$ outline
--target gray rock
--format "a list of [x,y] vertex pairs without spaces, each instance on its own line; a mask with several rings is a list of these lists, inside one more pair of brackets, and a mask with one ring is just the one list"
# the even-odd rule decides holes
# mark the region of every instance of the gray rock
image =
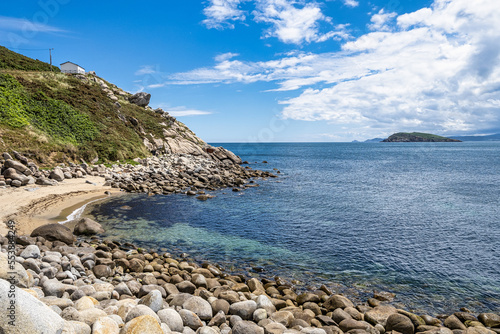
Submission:
[[243,320],[251,320],[253,315],[253,314],[257,308],[257,304],[254,300],[251,300],[247,301],[243,301],[231,304],[229,309],[229,313],[231,314],[240,316]]
[[500,326],[500,315],[499,315],[492,313],[480,313],[478,317],[479,321],[481,321],[486,327],[499,328]]
[[256,298],[257,308],[261,308],[265,309],[268,315],[269,315],[275,312],[276,310],[276,308],[272,302],[268,297],[264,295],[261,295]]
[[338,324],[344,320],[347,319],[352,319],[351,315],[350,315],[342,309],[341,308],[337,308],[332,314],[332,319]]
[[202,320],[209,320],[211,319],[213,315],[213,311],[211,306],[207,301],[202,298],[197,296],[193,296],[185,301],[182,306],[185,309],[189,310],[193,312]]
[[343,309],[348,307],[352,307],[354,306],[352,302],[347,298],[341,295],[333,295],[322,305],[329,310],[334,310],[338,308],[342,308]]
[[105,277],[107,277],[105,278],[113,276],[115,272],[115,270],[110,267],[110,266],[102,264],[98,265],[93,268],[94,275],[98,278]]
[[64,178],[64,173],[61,168],[57,167],[50,172],[49,178],[59,182],[63,181],[65,177]]
[[264,326],[265,332],[267,334],[282,334],[287,328],[283,325],[279,323],[273,322],[269,323]]
[[92,326],[92,333],[95,334],[118,334],[120,329],[118,325],[115,321],[108,317],[101,317],[96,320],[96,321]]
[[195,330],[203,326],[202,322],[199,318],[194,312],[184,309],[183,309],[179,311],[179,315],[181,316],[184,326],[186,326],[194,330]]
[[40,251],[37,245],[29,245],[21,252],[20,256],[26,259],[31,258],[40,258]]
[[126,317],[125,320],[126,323],[137,317],[145,315],[149,315],[153,317],[160,323],[160,319],[156,313],[151,309],[145,305],[137,305],[128,312]]
[[137,105],[142,107],[146,107],[149,103],[150,102],[151,94],[149,94],[144,92],[140,92],[131,96],[129,99],[130,102]]
[[45,238],[46,240],[53,241],[61,241],[67,244],[73,244],[74,240],[75,240],[73,235],[70,229],[63,225],[55,223],[57,224],[49,224],[41,226],[37,228],[31,233],[31,237],[36,237],[40,236]]
[[365,313],[365,320],[373,325],[379,324],[385,327],[386,323],[387,320],[389,316],[397,312],[396,308],[393,307],[388,305],[380,305]]
[[141,304],[147,306],[155,312],[158,312],[163,306],[163,301],[162,297],[161,292],[157,290],[153,290],[145,296],[140,299],[139,304]]
[[291,312],[287,311],[278,311],[274,313],[269,317],[272,321],[283,324],[283,325],[289,327],[293,320],[294,320],[294,316]]
[[12,168],[21,173],[25,173],[24,172],[27,168],[26,166],[19,162],[11,159],[7,159],[4,164],[5,168]]
[[82,218],[78,220],[74,228],[73,233],[76,235],[93,235],[97,234],[104,233],[104,230],[100,224],[91,219],[87,218]]
[[129,288],[126,284],[127,283],[122,282],[115,286],[114,290],[120,294],[118,295],[128,295],[132,296],[133,295]]
[[[75,333],[76,334],[91,334],[91,330],[92,330],[90,326],[83,322],[77,321],[68,321],[67,324],[71,325]],[[62,332],[65,334],[66,334],[66,332]]]
[[106,312],[97,308],[89,308],[79,311],[79,313],[82,318],[82,322],[85,322],[87,325],[92,326],[92,324],[96,322],[99,318],[107,316]]
[[235,334],[264,334],[264,329],[256,324],[252,322],[248,321],[241,321],[236,323],[232,329],[232,333]]
[[[48,306],[37,299],[29,293],[18,288],[15,288],[15,302],[14,311],[12,308],[11,299],[7,298],[11,287],[10,283],[0,278],[0,294],[3,298],[0,298],[0,322],[5,333],[14,334],[39,333],[55,333],[62,330],[65,324],[64,320]],[[14,323],[8,323],[14,319]]]
[[38,274],[42,271],[41,270],[36,260],[32,258],[30,258],[25,261],[22,264],[25,269],[29,269]]
[[466,327],[455,315],[451,315],[445,319],[444,322],[444,326],[452,330],[457,329],[461,330],[465,330],[466,328]]
[[167,324],[169,328],[173,331],[178,332],[182,332],[184,326],[183,324],[183,320],[179,314],[178,312],[173,309],[162,309],[157,313],[162,323],[163,323]]
[[184,293],[193,294],[196,289],[196,286],[192,283],[189,281],[183,281],[175,285],[180,292]]
[[20,263],[16,262],[12,264],[9,263],[9,259],[7,254],[0,252],[0,279],[8,280],[9,282],[14,284],[19,287],[26,288],[30,287],[33,282],[33,278],[24,268]]
[[218,331],[211,327],[207,326],[203,326],[203,327],[197,329],[196,334],[219,334],[219,331]]
[[386,331],[396,331],[403,334],[414,334],[415,329],[411,319],[401,314],[392,314],[387,318],[386,327]]

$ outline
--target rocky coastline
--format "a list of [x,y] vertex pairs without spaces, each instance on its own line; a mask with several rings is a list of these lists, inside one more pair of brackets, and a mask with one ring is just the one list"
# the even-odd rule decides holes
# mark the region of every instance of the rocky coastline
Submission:
[[[244,273],[229,272],[215,263],[197,262],[184,253],[178,256],[138,247],[124,240],[102,240],[103,229],[100,224],[87,218],[81,218],[66,225],[49,224],[38,227],[28,236],[16,236],[16,221],[7,222],[10,232],[0,239],[0,307],[7,312],[0,312],[0,327],[3,333],[113,333],[127,334],[136,333],[265,334],[269,333],[340,334],[491,334],[500,333],[500,315],[493,313],[474,314],[466,309],[447,315],[414,314],[391,305],[394,294],[379,291],[366,301],[354,302],[337,291],[331,291],[324,285],[302,289],[280,277],[253,277]],[[157,194],[177,193],[196,196],[201,200],[210,199],[209,191],[221,188],[231,188],[235,191],[255,186],[254,178],[277,177],[273,173],[254,170],[248,166],[242,167],[240,158],[221,148],[209,148],[203,155],[175,154],[138,159],[132,164],[101,165],[71,164],[48,170],[41,170],[18,152],[3,153],[2,172],[4,187],[21,187],[32,184],[52,187],[69,178],[102,177],[107,185],[124,191]]]
[[419,315],[391,306],[392,294],[381,292],[364,302],[356,305],[349,299],[323,286],[312,288],[308,291],[298,291],[293,284],[279,277],[259,278],[228,272],[216,264],[194,262],[186,253],[176,258],[168,253],[159,253],[135,246],[125,241],[101,239],[98,234],[104,232],[100,224],[87,218],[82,218],[74,222],[73,230],[61,224],[50,224],[35,229],[30,236],[15,236],[15,222],[11,222],[12,233],[0,238],[0,287],[2,298],[0,302],[2,310],[14,310],[0,313],[0,326],[5,333],[157,333],[250,334],[254,333],[361,334],[417,334],[500,334],[500,315],[491,313],[473,314],[466,310],[443,316]]
[[0,163],[0,187],[47,186],[56,186],[65,179],[84,178],[90,175],[104,178],[107,186],[129,192],[138,192],[158,194],[185,193],[189,195],[196,195],[202,201],[211,197],[204,192],[224,188],[231,188],[235,191],[249,187],[258,186],[249,179],[260,178],[273,178],[278,176],[270,172],[255,170],[248,166],[243,167],[241,159],[233,153],[221,147],[215,148],[207,146],[203,156],[183,153],[154,156],[142,159],[134,159],[133,164],[91,165],[84,163],[79,164],[69,163],[68,165],[62,164],[52,169],[41,170],[37,165],[15,150],[12,155],[7,152],[3,152],[3,159]]

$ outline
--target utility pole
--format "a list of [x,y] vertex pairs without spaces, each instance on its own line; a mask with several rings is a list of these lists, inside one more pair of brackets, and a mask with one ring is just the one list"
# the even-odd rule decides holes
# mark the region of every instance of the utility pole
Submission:
[[50,62],[50,71],[53,71],[52,66],[52,56],[51,51],[55,49],[53,48],[49,48]]

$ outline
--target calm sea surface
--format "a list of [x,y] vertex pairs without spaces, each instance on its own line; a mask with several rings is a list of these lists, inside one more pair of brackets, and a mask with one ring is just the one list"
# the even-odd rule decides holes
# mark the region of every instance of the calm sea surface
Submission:
[[[362,300],[372,296],[373,289],[397,293],[395,304],[417,312],[437,313],[458,311],[463,306],[475,311],[500,311],[500,142],[459,143],[310,143],[276,144],[222,144],[249,162],[252,168],[268,170],[276,168],[281,171],[280,178],[257,182],[261,186],[236,193],[229,190],[216,191],[214,199],[203,202],[184,195],[155,196],[133,195],[113,199],[91,207],[88,213],[103,223],[108,235],[176,254],[186,252],[195,259],[217,262],[229,270],[267,277],[279,275],[289,280],[295,280],[299,289],[324,284],[355,299]],[[263,267],[264,273],[255,272],[254,267]]]

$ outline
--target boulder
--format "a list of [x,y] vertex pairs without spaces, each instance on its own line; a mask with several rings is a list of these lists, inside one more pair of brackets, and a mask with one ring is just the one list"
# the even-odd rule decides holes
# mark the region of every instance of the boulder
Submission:
[[444,322],[444,326],[452,330],[458,329],[459,330],[465,330],[466,328],[466,327],[455,315],[451,315],[445,319]]
[[130,102],[137,105],[142,107],[146,107],[149,103],[150,102],[151,94],[143,92],[139,92],[129,97],[129,102]]
[[[12,299],[7,296],[12,293],[10,283],[0,278],[0,294],[3,298],[0,298],[0,323],[3,328],[3,332],[11,334],[40,333],[52,333],[61,332],[65,324],[65,320],[60,317],[56,312],[29,293],[19,288],[14,288],[15,300],[15,304],[10,303]],[[8,323],[14,320],[14,322]]]
[[145,296],[140,299],[139,304],[145,305],[147,306],[155,312],[157,312],[161,309],[163,308],[163,301],[161,292],[158,290],[154,290],[150,292]]
[[414,326],[410,318],[407,317],[401,314],[396,313],[398,314],[393,314],[388,317],[386,323],[386,331],[396,331],[403,334],[414,334]]
[[163,309],[157,312],[157,314],[161,321],[161,322],[167,324],[168,326],[172,331],[181,332],[183,331],[183,321],[181,317],[178,312],[173,309]]
[[213,314],[212,308],[210,304],[204,299],[200,297],[196,296],[193,296],[185,301],[182,306],[185,309],[189,310],[193,312],[202,320],[209,320],[212,318]]
[[61,168],[57,167],[50,172],[49,178],[59,182],[63,181],[65,177],[64,178],[64,173]]
[[234,303],[230,305],[229,312],[231,314],[240,316],[243,320],[251,320],[253,315],[253,314],[257,308],[257,304],[254,300],[251,300],[247,301],[243,301]]
[[36,237],[40,236],[44,238],[49,241],[61,241],[65,243],[70,245],[74,243],[75,238],[71,230],[65,226],[57,223],[53,224],[49,224],[41,226],[37,228],[31,233],[31,237]]
[[26,288],[31,286],[33,282],[33,278],[24,268],[20,263],[16,262],[12,262],[12,259],[9,259],[8,255],[0,251],[0,279],[8,280],[10,285],[10,282],[19,287]]
[[87,218],[80,218],[82,219],[78,219],[74,228],[73,233],[76,235],[93,235],[97,234],[104,233],[104,230],[100,224],[91,219]]
[[385,305],[381,305],[372,309],[365,313],[365,320],[375,326],[375,325],[379,324],[385,327],[386,323],[387,320],[389,316],[395,313],[397,313],[397,309],[391,306]]
[[332,295],[323,305],[325,308],[332,311],[338,308],[340,308],[344,309],[348,307],[354,307],[353,303],[347,298],[341,295]]
[[138,333],[157,334],[162,334],[164,333],[159,323],[153,316],[149,315],[143,315],[132,319],[126,323],[120,332],[120,334],[134,334]]
[[158,316],[153,310],[148,307],[144,305],[138,305],[134,307],[127,313],[125,320],[125,322],[128,322],[135,318],[146,315],[150,316],[156,320],[159,325],[160,321],[160,320]]
[[184,309],[183,309],[179,311],[179,315],[181,316],[184,326],[190,327],[191,329],[196,330],[204,325],[203,324],[202,322],[199,318],[194,312]]
[[120,330],[118,324],[112,319],[108,317],[100,317],[92,326],[92,333],[95,334],[118,334]]
[[252,322],[248,321],[239,321],[233,326],[232,330],[232,334],[264,334],[264,328],[263,328]]
[[28,168],[26,166],[19,162],[14,160],[9,160],[11,159],[7,160],[6,160],[4,164],[4,167],[8,169],[8,168],[12,168],[16,170],[20,173],[24,173]]
[[20,256],[24,258],[24,259],[33,258],[40,258],[41,255],[38,246],[34,245],[29,245],[21,252]]
[[482,313],[480,314],[479,314],[478,318],[486,327],[499,328],[500,326],[500,315],[499,315],[492,313]]

